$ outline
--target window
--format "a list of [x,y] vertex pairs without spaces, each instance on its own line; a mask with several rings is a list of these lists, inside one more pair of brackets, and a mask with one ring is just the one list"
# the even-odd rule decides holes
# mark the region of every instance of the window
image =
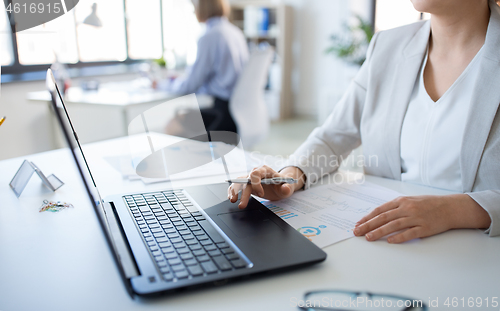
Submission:
[[7,16],[5,9],[2,9],[0,13],[0,65],[3,66],[10,65],[13,63],[14,59],[12,47],[12,42],[11,31]]
[[[82,62],[101,61],[124,61],[127,57],[125,33],[125,25],[123,0],[81,0],[75,8],[77,38],[80,58]],[[84,24],[85,19],[93,13],[93,7],[95,7],[95,13],[103,26],[99,27]]]
[[422,19],[428,19],[430,14],[422,14],[414,9],[411,1],[403,0],[378,0],[376,2],[375,27],[376,31],[385,30],[416,22]]
[[162,0],[163,14],[163,31],[165,58],[167,62],[167,66],[171,67],[189,65],[193,64],[196,58],[197,50],[197,40],[201,33],[202,29],[196,18],[194,11],[194,7],[191,0]]
[[19,61],[20,64],[25,65],[48,64],[53,63],[57,57],[60,62],[69,63],[77,63],[78,57],[76,46],[76,35],[74,29],[74,18],[73,14],[66,14],[46,23],[30,29],[16,33]]
[[156,0],[144,0],[140,1],[134,0],[127,0],[126,3],[127,19],[128,41],[129,45],[128,49],[129,57],[133,59],[156,59],[161,57],[163,49],[162,45],[160,1]]
[[90,62],[93,66],[100,62],[108,64],[121,61],[132,62],[136,60],[166,58],[169,66],[180,67],[194,63],[197,51],[197,41],[203,29],[196,19],[192,0],[65,0],[69,11],[62,16],[39,26],[13,34],[10,30],[9,15],[4,10],[0,17],[0,60],[4,74],[13,74],[29,72],[41,72],[45,66],[57,60],[72,67],[78,67]]

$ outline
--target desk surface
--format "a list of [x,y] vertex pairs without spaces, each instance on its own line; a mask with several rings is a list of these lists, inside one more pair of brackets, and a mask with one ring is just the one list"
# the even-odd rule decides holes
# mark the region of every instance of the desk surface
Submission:
[[[65,97],[65,101],[71,104],[80,104],[106,106],[112,106],[125,107],[150,103],[158,103],[167,101],[179,97],[179,95],[159,90],[156,90],[149,87],[142,87],[133,81],[112,82],[102,83],[97,90],[91,91],[87,91],[77,86],[68,88]],[[47,102],[51,101],[50,93],[47,91],[28,92],[27,98],[32,101]],[[197,95],[198,99],[203,107],[210,105],[213,99],[209,96],[205,95]]]
[[[449,308],[444,305],[447,298],[468,299],[500,297],[498,282],[500,278],[500,238],[490,238],[480,230],[455,230],[436,236],[399,245],[391,245],[384,241],[368,242],[361,238],[352,238],[325,248],[329,258],[321,264],[294,271],[229,284],[225,286],[197,290],[151,300],[137,299],[133,300],[127,295],[102,234],[67,150],[57,150],[0,162],[0,249],[0,310],[212,310],[298,310],[292,302],[301,298],[304,292],[317,289],[363,290],[414,297],[425,301],[438,299],[439,307],[430,310],[471,310],[475,308]],[[87,145],[86,150],[98,184],[103,195],[122,192],[163,189],[164,184],[144,185],[141,181],[126,181],[101,157],[125,154],[127,141],[123,138]],[[7,184],[25,158],[34,162],[47,174],[53,173],[67,184],[54,193],[44,188],[34,177],[18,200]],[[367,180],[408,195],[429,194],[442,194],[439,190],[368,176]],[[38,212],[43,199],[67,201],[76,207],[56,213]],[[184,181],[182,186],[220,181],[223,176]],[[500,308],[484,308],[475,310],[500,310]]]
[[[72,103],[95,104],[117,106],[125,106],[159,101],[171,99],[177,97],[173,94],[144,87],[138,86],[133,80],[129,82],[114,82],[102,83],[97,90],[91,91],[86,91],[77,86],[71,87],[66,91],[66,100]],[[47,91],[40,91],[28,93],[28,99],[35,101],[50,101],[50,93]]]

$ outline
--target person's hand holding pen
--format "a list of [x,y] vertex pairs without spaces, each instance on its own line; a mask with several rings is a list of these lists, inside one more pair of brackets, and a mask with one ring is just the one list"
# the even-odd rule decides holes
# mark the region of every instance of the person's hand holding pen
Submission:
[[[275,171],[266,165],[253,169],[246,178],[250,181],[247,183],[233,183],[228,189],[228,198],[233,203],[237,202],[238,198],[238,193],[242,191],[240,202],[238,206],[241,209],[246,208],[251,195],[253,194],[266,199],[273,200],[278,200],[286,198],[292,195],[297,190],[302,188],[304,184],[304,174],[298,167],[288,167],[278,172]],[[263,184],[261,183],[263,179],[274,178],[278,177],[285,178],[292,178],[297,181],[294,183],[275,183]]]

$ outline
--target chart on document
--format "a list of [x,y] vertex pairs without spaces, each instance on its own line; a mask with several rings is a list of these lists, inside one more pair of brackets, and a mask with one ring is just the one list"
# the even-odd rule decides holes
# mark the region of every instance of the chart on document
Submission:
[[401,195],[400,193],[364,181],[364,184],[349,183],[339,184],[330,184],[295,193],[292,197],[277,202],[261,201],[264,205],[296,229],[319,247],[324,247],[354,236],[352,231],[357,221],[376,207]]

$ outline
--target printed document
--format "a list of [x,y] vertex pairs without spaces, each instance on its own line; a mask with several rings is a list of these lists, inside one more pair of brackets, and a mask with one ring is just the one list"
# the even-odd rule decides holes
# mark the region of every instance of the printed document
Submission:
[[400,193],[365,181],[361,184],[353,183],[331,184],[315,187],[305,191],[296,192],[290,198],[273,202],[265,200],[261,202],[319,247],[322,248],[354,236],[352,231],[356,222],[375,208],[402,195]]

